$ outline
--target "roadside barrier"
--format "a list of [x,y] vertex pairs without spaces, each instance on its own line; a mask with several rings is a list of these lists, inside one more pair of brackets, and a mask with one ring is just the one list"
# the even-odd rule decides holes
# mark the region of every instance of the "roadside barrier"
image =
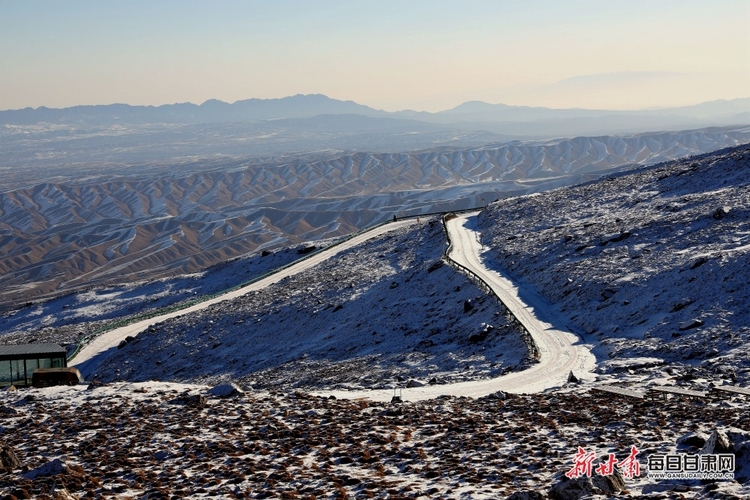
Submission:
[[[500,296],[495,292],[489,284],[472,270],[451,259],[449,255],[453,248],[453,244],[447,226],[446,217],[452,213],[460,213],[458,210],[444,215],[441,219],[446,237],[449,243],[444,253],[444,259],[450,265],[458,269],[469,276],[477,285],[493,296],[494,296],[504,312],[506,317],[510,319],[512,323],[520,329],[522,338],[528,347],[536,361],[539,357],[539,352],[538,347],[530,333],[526,327],[513,313],[502,300]],[[473,210],[465,210],[461,212],[469,212]]]

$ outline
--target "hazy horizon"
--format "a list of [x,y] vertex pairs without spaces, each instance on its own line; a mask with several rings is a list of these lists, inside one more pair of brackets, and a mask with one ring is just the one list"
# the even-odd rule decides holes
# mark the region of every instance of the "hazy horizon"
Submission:
[[3,85],[0,89],[0,110],[118,103],[157,105],[215,99],[230,102],[252,98],[268,99],[300,94],[320,94],[388,111],[409,109],[432,112],[449,109],[469,100],[537,107],[627,110],[682,106],[715,100],[747,97],[750,83],[750,2],[740,0],[663,2],[578,0],[562,3],[549,0],[496,2],[400,2],[354,3],[282,1],[270,3],[231,1],[212,3],[189,1],[78,2],[71,4],[42,0],[22,3],[0,0],[0,41],[5,50],[0,53],[0,66],[4,68]]
[[[229,104],[256,99],[261,100],[281,100],[302,95],[304,96],[319,95],[334,99],[324,94],[295,94],[280,97],[262,98],[250,97],[233,101],[223,101],[219,99],[212,98],[199,102],[184,101],[182,102],[171,102],[155,104],[133,104],[125,102],[116,102],[85,104],[79,104],[61,107],[42,106],[20,108],[0,109],[0,112],[7,111],[16,111],[26,109],[38,109],[42,108],[53,109],[63,109],[80,106],[105,106],[116,105],[156,107],[185,104],[189,104],[200,106],[207,102],[218,100]],[[426,112],[435,113],[451,110],[463,104],[474,102],[480,102],[491,105],[504,105],[516,107],[521,107],[559,109],[571,109],[613,111],[646,111],[664,109],[670,109],[683,106],[657,106],[629,109],[631,110],[618,109],[570,107],[571,108],[556,108],[544,106],[532,106],[521,104],[509,104],[500,102],[494,103],[475,99],[472,99],[459,103],[450,108]],[[702,101],[685,104],[684,106],[690,106],[714,102],[729,101],[741,99],[750,99],[750,95],[727,99],[718,99],[710,101]],[[351,99],[336,99],[345,102],[352,102],[372,108],[379,111],[385,111],[368,104],[355,101]],[[411,108],[398,109],[394,112],[405,111],[424,111]]]

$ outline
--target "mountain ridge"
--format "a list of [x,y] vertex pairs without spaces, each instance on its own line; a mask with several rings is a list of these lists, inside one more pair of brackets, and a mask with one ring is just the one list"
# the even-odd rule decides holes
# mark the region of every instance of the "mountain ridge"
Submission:
[[404,110],[393,112],[380,110],[348,100],[339,100],[320,94],[298,94],[291,96],[267,99],[253,98],[240,100],[230,103],[215,99],[209,99],[200,104],[186,102],[157,105],[132,105],[120,103],[101,105],[83,105],[61,108],[44,107],[0,110],[0,124],[28,124],[45,122],[109,120],[113,122],[154,123],[197,123],[270,120],[285,118],[307,118],[322,114],[357,114],[374,117],[408,118],[429,121],[451,122],[462,119],[498,121],[530,121],[571,117],[583,118],[587,117],[673,114],[700,117],[730,116],[750,111],[750,98],[722,99],[685,106],[644,110],[618,110],[575,108],[556,108],[488,103],[483,101],[467,101],[447,110],[435,112]]

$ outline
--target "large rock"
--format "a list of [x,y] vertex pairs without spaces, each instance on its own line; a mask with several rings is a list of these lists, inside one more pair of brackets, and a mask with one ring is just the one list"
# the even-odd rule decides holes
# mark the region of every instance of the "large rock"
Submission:
[[549,493],[550,497],[557,500],[575,500],[592,495],[606,495],[611,496],[625,490],[625,483],[624,478],[618,469],[615,469],[611,475],[593,475],[590,477],[582,477],[571,479],[563,475],[561,480],[553,486]]
[[480,342],[484,341],[491,332],[494,331],[494,326],[487,324],[485,324],[480,332],[473,334],[468,338],[469,342]]
[[444,264],[445,263],[441,260],[437,260],[427,268],[428,273],[431,273],[441,268]]
[[6,445],[0,444],[0,469],[11,471],[22,467],[22,463],[14,451],[11,447]]
[[713,211],[712,216],[715,220],[720,220],[727,216],[727,215],[729,211],[729,207],[718,207]]
[[699,453],[702,454],[715,454],[731,452],[733,451],[731,443],[726,433],[717,429],[714,429],[703,447]]
[[85,473],[81,466],[65,464],[65,459],[56,458],[56,459],[46,463],[39,467],[23,474],[23,477],[33,480],[41,476],[48,476],[65,475],[81,477],[85,475]]
[[184,405],[192,407],[201,408],[205,407],[207,403],[206,397],[198,394],[194,395],[189,394],[188,392],[184,392],[174,399],[169,402],[171,403]]
[[683,435],[677,439],[677,445],[681,446],[697,448],[701,448],[705,445],[708,438],[704,433],[698,432],[690,432]]
[[235,383],[225,383],[216,386],[208,390],[209,394],[219,397],[224,398],[232,396],[243,395],[244,391]]
[[688,321],[682,322],[679,325],[679,329],[680,331],[684,331],[702,326],[703,326],[704,322],[702,320],[698,319],[693,319]]
[[627,230],[622,232],[604,235],[600,237],[600,245],[603,246],[607,245],[609,243],[618,242],[628,238],[633,234]]
[[729,429],[726,434],[731,444],[731,449],[735,456],[735,468],[734,475],[737,482],[744,485],[750,485],[750,432],[742,429]]
[[544,496],[541,493],[533,491],[520,491],[512,494],[508,496],[506,500],[543,500]]
[[10,416],[17,415],[18,411],[13,408],[7,406],[1,405],[0,406],[0,415],[5,415]]

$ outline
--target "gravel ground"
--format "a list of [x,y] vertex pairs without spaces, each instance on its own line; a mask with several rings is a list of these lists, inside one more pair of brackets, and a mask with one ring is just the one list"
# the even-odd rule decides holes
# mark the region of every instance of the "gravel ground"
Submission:
[[[389,498],[505,498],[516,492],[537,492],[545,496],[573,466],[573,457],[579,446],[599,457],[611,452],[623,460],[635,444],[642,475],[622,478],[617,498],[747,498],[750,490],[737,482],[657,481],[648,478],[645,466],[650,453],[675,452],[695,453],[714,428],[726,433],[737,456],[737,479],[750,480],[750,419],[741,402],[640,401],[578,392],[526,395],[497,395],[479,399],[444,397],[428,401],[395,405],[359,400],[337,400],[296,392],[271,394],[254,392],[222,399],[207,392],[207,387],[150,382],[134,384],[118,383],[85,390],[85,386],[0,392],[0,432],[3,444],[16,452],[21,464],[0,472],[0,493],[21,498],[62,498],[63,487],[73,498]],[[49,462],[60,461],[56,468]]]

